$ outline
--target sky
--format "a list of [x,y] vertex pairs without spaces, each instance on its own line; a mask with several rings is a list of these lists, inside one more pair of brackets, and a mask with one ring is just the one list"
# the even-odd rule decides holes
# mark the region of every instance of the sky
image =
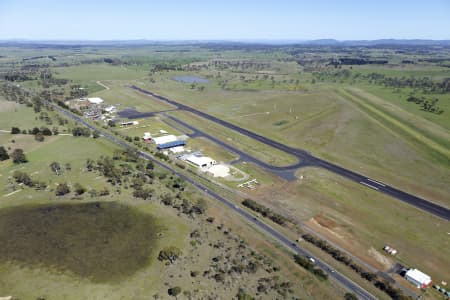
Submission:
[[329,38],[341,40],[379,39],[386,38],[411,39],[450,39],[450,0],[328,0],[303,1],[299,0],[192,0],[188,1],[174,0],[76,0],[0,0],[0,39],[59,40],[133,40],[137,39],[158,40],[307,40]]

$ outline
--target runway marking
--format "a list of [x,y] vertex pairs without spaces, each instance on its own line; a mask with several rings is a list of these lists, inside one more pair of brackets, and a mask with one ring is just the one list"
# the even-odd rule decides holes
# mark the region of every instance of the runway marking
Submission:
[[367,179],[367,180],[377,184],[381,186],[385,187],[386,185],[379,182],[375,180],[368,178]]
[[374,186],[364,182],[361,182],[359,183],[374,189],[377,190],[378,190],[378,188]]

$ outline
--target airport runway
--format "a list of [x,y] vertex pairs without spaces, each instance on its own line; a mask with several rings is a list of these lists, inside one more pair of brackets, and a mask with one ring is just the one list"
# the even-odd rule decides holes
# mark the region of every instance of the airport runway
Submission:
[[[265,137],[201,111],[191,107],[146,90],[140,88],[136,86],[129,86],[133,89],[159,100],[172,105],[181,110],[187,111],[208,120],[235,131],[268,145],[297,157],[300,162],[291,166],[281,167],[268,166],[267,170],[272,170],[276,175],[279,168],[283,168],[283,171],[295,170],[303,166],[309,166],[320,167],[358,183],[366,187],[383,193],[431,214],[446,220],[450,220],[450,209],[439,205],[430,201],[395,188],[389,185],[337,165],[314,156],[310,153],[304,150],[291,147]],[[254,161],[258,159],[253,158]]]

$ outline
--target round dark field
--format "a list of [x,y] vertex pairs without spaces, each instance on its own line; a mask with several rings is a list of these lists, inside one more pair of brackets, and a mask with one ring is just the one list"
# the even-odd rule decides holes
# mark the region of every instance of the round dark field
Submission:
[[8,208],[0,210],[0,263],[6,263],[10,262],[30,267],[36,266],[59,272],[70,272],[78,276],[97,282],[117,281],[129,276],[149,264],[156,248],[157,238],[157,232],[161,229],[153,216],[139,212],[134,208],[114,202],[94,202],[78,204],[55,204],[40,206],[31,205]]

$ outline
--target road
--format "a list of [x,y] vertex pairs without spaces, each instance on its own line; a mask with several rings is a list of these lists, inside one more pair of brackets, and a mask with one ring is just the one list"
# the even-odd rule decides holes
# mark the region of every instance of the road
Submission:
[[[296,243],[291,241],[286,237],[251,214],[235,205],[232,201],[228,200],[217,193],[211,190],[206,186],[196,181],[190,177],[155,159],[149,154],[139,150],[141,156],[145,159],[151,160],[156,164],[180,177],[212,198],[217,200],[238,214],[250,223],[257,227],[262,232],[269,236],[277,242],[294,253],[314,258],[315,264],[327,273],[329,277],[337,281],[342,287],[355,294],[361,299],[366,300],[373,300],[377,298],[351,280],[335,270],[327,264],[316,257],[306,250],[299,247]],[[100,132],[103,137],[120,146],[127,148],[131,147],[130,145],[105,131],[97,128],[90,124],[83,118],[63,109],[55,104],[45,101],[56,110],[68,117],[76,121],[92,130],[96,130]]]
[[291,166],[279,167],[270,166],[269,170],[279,171],[282,167],[284,171],[295,170],[302,166],[310,166],[319,167],[327,170],[351,180],[366,187],[385,194],[429,213],[433,215],[444,219],[450,221],[450,209],[427,200],[400,190],[394,187],[337,165],[317,157],[302,149],[294,148],[270,139],[241,127],[218,118],[204,112],[154,93],[140,88],[136,86],[129,86],[133,89],[174,106],[181,110],[187,111],[208,120],[235,131],[275,148],[297,157],[300,163],[295,164]]

